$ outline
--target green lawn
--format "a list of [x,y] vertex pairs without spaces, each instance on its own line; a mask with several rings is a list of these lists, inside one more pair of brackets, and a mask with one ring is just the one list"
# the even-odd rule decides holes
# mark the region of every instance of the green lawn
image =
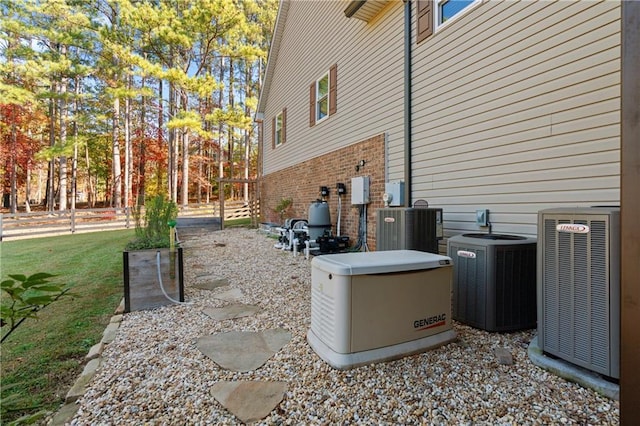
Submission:
[[224,227],[226,228],[241,227],[250,227],[251,225],[251,218],[249,217],[247,218],[235,219],[229,220],[225,220],[224,223]]
[[[83,369],[84,358],[90,348],[101,340],[103,332],[123,296],[122,271],[122,251],[125,245],[135,235],[133,230],[70,235],[5,242],[0,243],[0,274],[3,281],[10,274],[30,275],[37,272],[46,272],[58,275],[51,282],[70,284],[76,297],[66,297],[48,306],[40,312],[38,320],[28,319],[9,336],[1,346],[1,405],[2,425],[25,414],[30,414],[43,410],[55,411],[63,401],[69,389]],[[7,303],[8,296],[2,293],[2,303]],[[7,332],[6,327],[2,327],[2,336]]]

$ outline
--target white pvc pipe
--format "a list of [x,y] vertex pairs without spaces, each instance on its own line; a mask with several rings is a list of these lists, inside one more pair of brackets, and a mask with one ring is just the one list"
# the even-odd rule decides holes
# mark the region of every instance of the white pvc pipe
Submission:
[[157,273],[159,285],[162,292],[165,297],[172,302],[178,304],[194,304],[191,302],[183,302],[174,299],[167,294],[163,285],[161,270],[160,261],[160,252],[158,249],[156,258],[157,268]]
[[317,247],[311,248],[310,245],[312,243],[316,244],[316,240],[306,240],[305,243],[305,259],[309,260],[310,251],[313,250],[318,250],[321,248]]

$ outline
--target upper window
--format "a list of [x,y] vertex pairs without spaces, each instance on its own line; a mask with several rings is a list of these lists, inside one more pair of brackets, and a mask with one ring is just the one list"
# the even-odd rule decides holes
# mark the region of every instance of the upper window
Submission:
[[445,25],[454,20],[473,7],[473,5],[480,3],[481,0],[416,0],[416,43],[420,43],[430,37],[438,27]]
[[436,28],[447,22],[453,18],[461,13],[475,2],[478,0],[436,0],[435,16]]
[[329,92],[329,74],[327,71],[316,83],[316,123],[328,116]]
[[337,63],[330,67],[329,71],[324,73],[321,77],[310,85],[309,108],[309,126],[312,127],[317,123],[336,113],[337,111]]
[[275,136],[274,140],[275,146],[278,146],[283,143],[283,113],[281,112],[276,116],[275,123]]
[[287,113],[287,109],[283,107],[283,110],[274,117],[272,123],[272,148],[276,149],[275,148],[280,145],[286,143],[286,129]]

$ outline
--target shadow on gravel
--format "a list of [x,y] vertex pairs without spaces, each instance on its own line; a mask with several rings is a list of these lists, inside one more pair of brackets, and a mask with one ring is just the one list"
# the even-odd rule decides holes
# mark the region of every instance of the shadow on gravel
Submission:
[[221,229],[221,222],[219,217],[195,217],[191,218],[187,217],[182,218],[178,217],[176,226],[180,240],[187,236],[198,235],[208,232],[217,231]]

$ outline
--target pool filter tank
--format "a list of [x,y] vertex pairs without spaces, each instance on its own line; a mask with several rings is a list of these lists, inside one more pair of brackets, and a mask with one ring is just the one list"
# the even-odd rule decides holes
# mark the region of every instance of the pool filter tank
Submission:
[[331,223],[329,207],[327,201],[317,200],[310,204],[309,209],[309,218],[308,223],[309,239],[313,241],[331,231]]

